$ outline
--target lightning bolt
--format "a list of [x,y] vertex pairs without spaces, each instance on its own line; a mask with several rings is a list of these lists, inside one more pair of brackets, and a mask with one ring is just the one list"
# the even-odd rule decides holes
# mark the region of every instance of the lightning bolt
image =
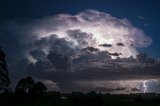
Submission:
[[146,93],[147,89],[147,87],[146,82],[148,81],[144,81],[143,84],[143,93]]

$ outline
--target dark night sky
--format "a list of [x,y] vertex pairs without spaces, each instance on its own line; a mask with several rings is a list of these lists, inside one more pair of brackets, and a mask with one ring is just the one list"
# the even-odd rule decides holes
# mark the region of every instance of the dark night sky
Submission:
[[[160,57],[160,32],[159,28],[160,20],[160,1],[158,0],[0,0],[0,44],[7,55],[7,63],[13,87],[19,79],[20,79],[30,75],[34,78],[43,82],[51,90],[70,91],[77,90],[81,91],[94,90],[98,91],[105,90],[106,92],[111,91],[117,93],[119,88],[125,88],[121,93],[125,93],[129,90],[133,93],[132,89],[138,88],[137,92],[160,92],[160,81],[159,77],[160,63],[158,60]],[[140,52],[144,53],[134,58]],[[114,59],[115,56],[123,58]],[[148,57],[144,54],[147,53]]]

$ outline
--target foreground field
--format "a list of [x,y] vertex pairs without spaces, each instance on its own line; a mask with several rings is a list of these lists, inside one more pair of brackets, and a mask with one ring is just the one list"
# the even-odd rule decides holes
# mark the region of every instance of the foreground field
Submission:
[[34,96],[28,95],[20,95],[18,96],[13,94],[7,95],[1,95],[0,101],[0,105],[3,106],[160,106],[160,95],[152,93],[150,94],[138,94],[120,95],[116,95],[106,94],[96,93],[93,91],[86,94],[81,93],[79,92],[75,92],[68,94],[61,94],[58,92],[48,92],[43,95]]

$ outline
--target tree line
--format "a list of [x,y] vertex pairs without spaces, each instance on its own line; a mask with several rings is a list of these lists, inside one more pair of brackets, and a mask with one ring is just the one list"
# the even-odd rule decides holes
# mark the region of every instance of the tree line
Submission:
[[[29,95],[33,97],[36,96],[44,94],[46,92],[47,88],[42,82],[35,82],[33,78],[30,76],[27,77],[22,79],[17,83],[17,84],[15,88],[14,94],[19,97],[26,97],[24,96]],[[0,93],[3,94],[7,94],[12,93],[11,86],[10,87],[11,83],[9,76],[9,72],[7,68],[6,59],[5,61],[6,57],[6,56],[1,47],[0,48]]]

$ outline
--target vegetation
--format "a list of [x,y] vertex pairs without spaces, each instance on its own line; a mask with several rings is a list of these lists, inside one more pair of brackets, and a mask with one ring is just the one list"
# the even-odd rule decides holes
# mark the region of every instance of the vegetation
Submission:
[[35,83],[31,76],[26,77],[28,78],[22,79],[20,80],[17,85],[15,89],[15,96],[20,97],[18,98],[23,98],[28,95],[32,96],[30,97],[35,97],[41,95],[42,95],[46,92],[47,88],[48,87],[44,87],[46,86],[41,82],[39,82]]
[[6,63],[5,58],[6,57],[5,54],[1,48],[0,49],[0,92],[2,92],[6,90],[9,90],[10,81],[9,76],[9,72],[8,72]]
[[15,92],[11,92],[9,89],[10,82],[9,77],[9,72],[8,72],[6,63],[5,58],[5,54],[0,47],[0,90],[5,92],[0,94],[0,105],[5,106],[160,106],[160,94],[150,93],[152,94],[138,94],[118,95],[108,94],[110,93],[105,94],[97,93],[93,91],[86,93],[78,92],[66,93],[62,93],[54,91],[50,92],[46,92],[47,88],[42,82],[39,82],[35,83],[35,82],[31,76],[29,76],[25,78],[20,80],[15,88]]
[[[126,95],[122,94],[121,95],[105,94],[97,93],[93,91],[86,93],[77,92],[67,93],[61,93],[54,91],[50,92],[47,92],[41,95],[37,96],[33,96],[29,94],[23,95],[23,98],[18,98],[15,93],[8,94],[4,94],[0,96],[0,104],[2,104],[4,106],[11,106],[9,105],[16,106],[160,106],[160,95],[154,94],[130,94]],[[149,95],[149,99],[148,97]]]

